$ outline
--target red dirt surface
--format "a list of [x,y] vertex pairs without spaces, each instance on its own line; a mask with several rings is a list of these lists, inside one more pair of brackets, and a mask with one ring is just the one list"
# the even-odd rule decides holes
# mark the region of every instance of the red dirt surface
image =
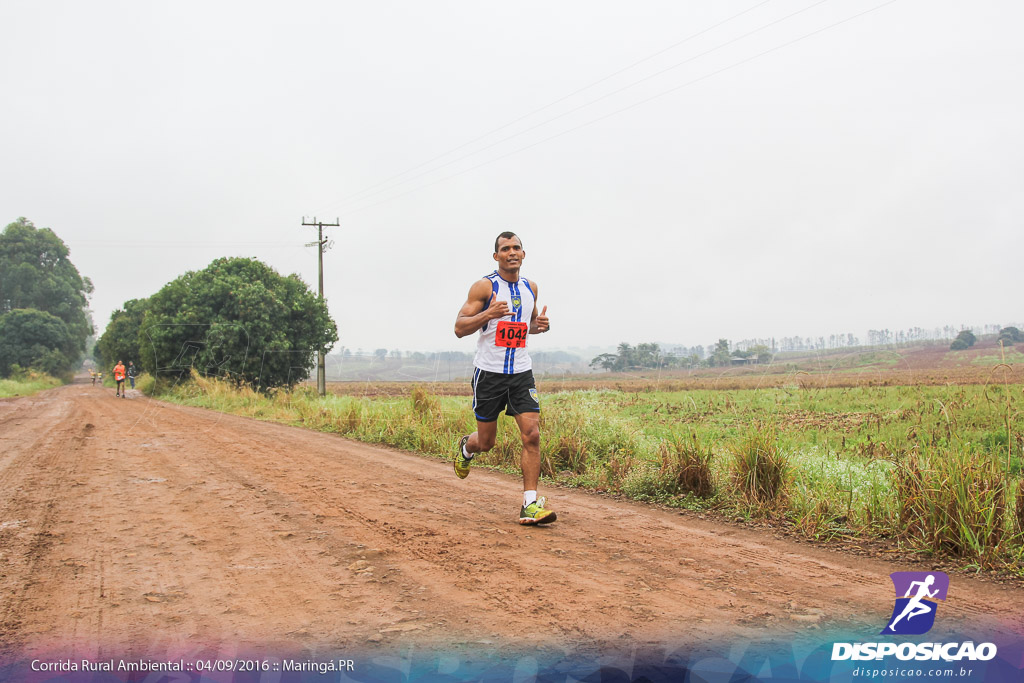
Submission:
[[[347,646],[420,644],[455,648],[489,643],[574,650],[661,647],[707,642],[719,637],[742,639],[844,626],[871,638],[883,627],[894,605],[889,572],[928,567],[857,556],[794,542],[763,532],[574,490],[544,490],[560,520],[544,528],[517,525],[521,485],[516,478],[482,469],[459,481],[447,462],[358,443],[331,435],[162,403],[131,392],[129,400],[116,399],[109,389],[78,384],[0,403],[0,654],[25,656],[61,648],[94,658],[215,648],[223,652],[270,648],[312,652]],[[966,636],[973,630],[1023,633],[1022,586],[957,575],[943,610],[944,623]]]

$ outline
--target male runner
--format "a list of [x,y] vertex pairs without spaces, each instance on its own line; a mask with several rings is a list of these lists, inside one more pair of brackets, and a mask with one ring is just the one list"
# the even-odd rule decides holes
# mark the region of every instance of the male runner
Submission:
[[118,360],[117,364],[113,369],[113,374],[116,384],[116,396],[124,398],[125,391],[124,386],[126,370],[121,360]]
[[462,479],[468,476],[471,463],[476,454],[490,450],[495,442],[499,414],[504,410],[515,419],[521,433],[523,448],[521,459],[524,487],[523,505],[519,517],[520,524],[544,524],[556,521],[556,512],[544,508],[544,499],[536,497],[540,470],[539,403],[526,343],[528,335],[549,331],[546,307],[538,314],[536,307],[538,288],[537,283],[518,276],[525,255],[520,238],[511,232],[503,232],[496,238],[493,257],[498,264],[497,270],[473,284],[455,322],[455,335],[460,338],[479,331],[473,379],[473,406],[477,422],[477,431],[461,438],[454,462],[455,473]]

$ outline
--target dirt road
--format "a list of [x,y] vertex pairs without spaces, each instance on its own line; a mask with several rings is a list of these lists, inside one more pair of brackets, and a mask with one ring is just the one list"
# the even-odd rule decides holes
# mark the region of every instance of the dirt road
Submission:
[[[494,643],[570,648],[663,647],[723,638],[752,638],[842,626],[870,638],[882,628],[894,605],[889,572],[929,567],[890,564],[782,540],[766,534],[573,490],[546,491],[560,521],[544,529],[517,525],[520,483],[508,475],[476,469],[466,481],[455,478],[448,463],[303,430],[166,404],[137,395],[117,400],[110,389],[78,384],[0,403],[0,645],[8,654],[63,650],[91,657],[220,648],[225,651],[275,647],[310,653],[346,645],[415,643],[453,648]],[[1020,590],[955,575],[942,616],[952,627],[1024,631]]]

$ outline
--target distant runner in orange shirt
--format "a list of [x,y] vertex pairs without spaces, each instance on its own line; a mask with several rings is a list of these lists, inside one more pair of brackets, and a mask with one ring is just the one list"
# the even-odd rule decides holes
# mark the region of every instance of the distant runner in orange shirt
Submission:
[[118,360],[117,364],[113,369],[113,374],[116,384],[116,394],[114,395],[125,398],[125,390],[124,386],[126,374],[126,369],[121,360]]

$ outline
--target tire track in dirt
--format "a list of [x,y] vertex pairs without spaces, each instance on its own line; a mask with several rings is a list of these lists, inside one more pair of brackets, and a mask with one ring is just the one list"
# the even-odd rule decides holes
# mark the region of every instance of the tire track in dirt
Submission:
[[[60,645],[87,656],[215,651],[224,655],[265,646],[315,653],[352,645],[410,643],[456,647],[496,641],[526,647],[539,640],[555,648],[653,647],[712,640],[717,636],[749,639],[844,625],[876,633],[893,608],[888,572],[908,567],[836,553],[668,511],[573,490],[547,490],[561,520],[550,527],[520,527],[516,522],[519,480],[493,471],[475,470],[465,482],[454,477],[448,463],[314,432],[156,402],[131,393],[132,400],[114,399],[106,389],[78,385],[56,389],[0,408],[5,451],[0,460],[0,515],[0,589],[15,597],[0,610],[0,643],[36,652]],[[1005,627],[1024,631],[1024,619],[1014,607],[1022,591],[957,577],[946,611],[960,618],[1000,619]]]
[[[19,644],[24,614],[24,597],[43,583],[44,566],[61,580],[72,570],[65,566],[50,567],[47,558],[53,546],[62,540],[62,533],[56,529],[61,513],[59,500],[67,499],[64,490],[72,485],[76,463],[74,454],[80,450],[91,427],[82,421],[75,405],[56,400],[48,393],[32,403],[14,402],[13,410],[0,413],[0,430],[4,435],[4,455],[0,465],[0,491],[4,492],[0,502],[0,548],[4,548],[0,568],[0,589],[7,598],[0,605],[0,648]],[[26,571],[17,574],[8,570],[12,558],[17,558]],[[69,431],[61,426],[70,422],[78,427]]]

